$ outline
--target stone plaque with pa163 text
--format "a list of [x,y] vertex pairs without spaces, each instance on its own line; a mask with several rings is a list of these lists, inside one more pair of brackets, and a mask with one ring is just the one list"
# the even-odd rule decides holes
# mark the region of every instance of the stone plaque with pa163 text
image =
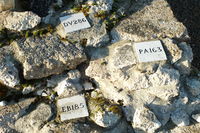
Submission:
[[165,52],[161,43],[159,40],[155,40],[157,41],[152,41],[142,42],[134,43],[135,50],[138,58],[139,62],[150,62],[163,60],[167,60],[167,58]]

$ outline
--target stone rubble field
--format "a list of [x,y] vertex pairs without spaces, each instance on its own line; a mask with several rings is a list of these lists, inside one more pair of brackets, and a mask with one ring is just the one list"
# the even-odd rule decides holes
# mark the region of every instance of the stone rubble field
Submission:
[[[191,46],[187,41],[190,37],[186,28],[183,23],[178,21],[174,15],[169,3],[165,0],[78,0],[72,1],[68,0],[57,0],[55,3],[50,0],[42,0],[41,3],[46,4],[43,9],[36,1],[32,1],[32,11],[5,10],[3,7],[0,12],[0,133],[200,133],[200,72],[192,66],[193,52]],[[162,46],[167,59],[148,62],[139,62],[135,47],[135,42],[146,42],[158,40]],[[59,18],[79,12],[83,12],[91,27],[68,33],[65,30]],[[43,11],[46,7],[49,11]]]

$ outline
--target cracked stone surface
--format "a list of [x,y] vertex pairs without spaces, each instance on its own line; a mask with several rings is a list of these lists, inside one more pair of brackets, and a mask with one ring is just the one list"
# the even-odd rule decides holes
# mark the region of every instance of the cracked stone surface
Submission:
[[144,1],[146,0],[140,0],[142,1],[138,1],[133,4],[133,8],[136,8],[138,5],[145,4],[143,8],[135,13],[134,13],[127,18],[122,21],[113,29],[111,33],[112,35],[113,41],[123,40],[142,41],[151,40],[151,39],[167,37],[172,38],[176,37],[179,38],[183,35],[186,34],[186,30],[185,26],[174,17],[173,12],[170,7],[166,0],[153,0],[150,2]]
[[18,68],[17,68],[15,60],[13,58],[12,52],[10,47],[3,47],[5,48],[0,48],[0,82],[9,87],[14,87],[20,83],[19,74]]
[[4,21],[4,24],[5,28],[12,30],[21,31],[31,29],[38,25],[41,21],[41,18],[37,15],[30,11],[26,11],[28,12],[10,12],[7,16]]
[[62,41],[56,36],[50,35],[42,38],[36,37],[37,38],[31,37],[26,39],[22,39],[16,42],[14,42],[12,46],[14,47],[15,51],[15,55],[19,61],[20,61],[23,66],[23,70],[25,79],[38,79],[40,78],[49,76],[53,74],[58,74],[66,70],[77,68],[75,67],[86,60],[87,58],[84,52],[82,47],[78,44],[71,44],[67,42]]

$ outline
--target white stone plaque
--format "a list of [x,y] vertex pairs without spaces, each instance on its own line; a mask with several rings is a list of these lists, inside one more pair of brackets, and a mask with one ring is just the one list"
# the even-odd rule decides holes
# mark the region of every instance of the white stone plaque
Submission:
[[142,42],[134,43],[135,49],[139,62],[150,62],[154,61],[167,60],[167,58],[165,52],[161,43],[159,40],[154,41]]
[[83,13],[75,13],[77,14],[67,15],[69,16],[60,17],[60,20],[64,28],[66,33],[72,32],[83,29],[91,27],[89,23]]
[[85,99],[84,95],[76,95],[78,96],[68,97],[70,98],[59,99],[57,102],[58,109],[60,113],[60,115],[61,121],[63,121],[71,119],[79,118],[89,116],[89,115]]

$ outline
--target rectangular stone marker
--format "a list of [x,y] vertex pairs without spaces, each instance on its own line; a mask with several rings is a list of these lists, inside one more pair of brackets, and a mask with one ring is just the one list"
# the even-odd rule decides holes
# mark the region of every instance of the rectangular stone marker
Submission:
[[78,95],[76,96],[70,97],[68,98],[60,99],[57,101],[57,105],[60,115],[61,121],[63,121],[71,119],[79,118],[89,116],[89,115],[85,99],[84,95]]
[[165,52],[161,43],[159,40],[154,41],[142,42],[134,43],[135,49],[139,62],[150,62],[163,60],[167,60],[167,58]]
[[91,27],[89,23],[83,13],[75,13],[77,14],[67,15],[69,16],[60,17],[60,20],[62,24],[64,27],[66,33],[72,32],[87,28]]

